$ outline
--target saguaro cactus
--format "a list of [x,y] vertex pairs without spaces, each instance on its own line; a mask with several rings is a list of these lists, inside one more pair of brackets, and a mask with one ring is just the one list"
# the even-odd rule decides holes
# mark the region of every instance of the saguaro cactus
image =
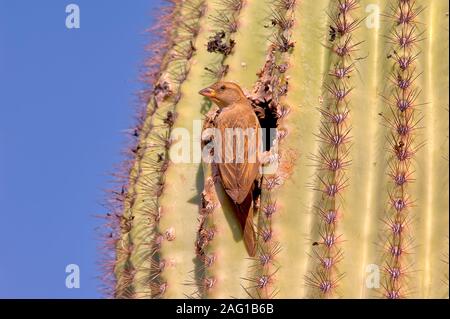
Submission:
[[[111,212],[107,213],[108,227],[106,273],[114,298],[278,298],[448,298],[449,169],[448,164],[448,2],[444,0],[260,0],[171,0],[163,11],[157,29],[160,33],[152,47],[146,109],[132,135],[135,139],[119,190],[113,192]],[[243,88],[260,118],[261,126],[277,134],[266,134],[265,162],[254,207],[258,244],[255,258],[248,257],[231,203],[218,180],[215,165],[201,161],[202,146],[207,144],[205,129],[212,126],[219,110],[197,92],[218,80],[234,81]]]

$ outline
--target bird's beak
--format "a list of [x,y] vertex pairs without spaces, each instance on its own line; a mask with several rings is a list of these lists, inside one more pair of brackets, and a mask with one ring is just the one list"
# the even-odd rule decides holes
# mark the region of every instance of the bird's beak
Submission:
[[216,96],[216,91],[213,89],[209,87],[205,88],[200,91],[199,92],[200,95],[204,95],[203,96],[212,98]]

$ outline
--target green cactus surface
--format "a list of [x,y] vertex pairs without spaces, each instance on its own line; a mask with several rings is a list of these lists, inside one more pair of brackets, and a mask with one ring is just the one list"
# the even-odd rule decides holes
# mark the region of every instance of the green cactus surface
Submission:
[[[144,96],[146,107],[133,131],[134,139],[118,190],[113,192],[107,226],[111,230],[106,246],[111,259],[107,262],[105,280],[111,288],[110,297],[119,298],[448,298],[449,169],[448,165],[449,99],[449,55],[448,0],[170,0],[161,11],[150,53],[146,77],[149,89]],[[233,207],[220,182],[215,164],[204,161],[202,151],[211,137],[205,135],[220,110],[197,92],[219,80],[235,82],[241,86],[259,117],[262,128],[276,133],[265,135],[265,161],[258,181],[259,192],[253,206],[257,246],[256,257],[249,257]]]

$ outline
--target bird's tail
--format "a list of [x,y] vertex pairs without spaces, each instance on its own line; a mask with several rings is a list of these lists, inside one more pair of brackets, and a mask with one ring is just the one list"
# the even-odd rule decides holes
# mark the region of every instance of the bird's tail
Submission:
[[244,244],[245,244],[249,256],[254,257],[256,252],[256,235],[254,230],[253,221],[253,196],[251,190],[242,203],[236,205],[236,214],[242,229],[243,233]]

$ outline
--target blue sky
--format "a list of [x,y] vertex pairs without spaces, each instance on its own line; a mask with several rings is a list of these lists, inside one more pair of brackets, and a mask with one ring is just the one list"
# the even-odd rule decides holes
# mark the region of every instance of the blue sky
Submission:
[[[120,153],[126,141],[124,130],[133,124],[134,108],[137,104],[136,94],[142,86],[138,79],[145,55],[144,48],[150,37],[143,31],[152,24],[152,16],[160,0],[39,0],[0,0],[0,244],[0,298],[101,298],[98,288],[97,245],[95,229],[99,222],[93,215],[106,212],[101,205],[110,178],[108,174],[121,159]],[[65,25],[66,15],[65,8],[70,2],[80,6],[81,28],[68,30]],[[67,289],[65,285],[65,266],[76,263],[80,268],[80,289]]]

